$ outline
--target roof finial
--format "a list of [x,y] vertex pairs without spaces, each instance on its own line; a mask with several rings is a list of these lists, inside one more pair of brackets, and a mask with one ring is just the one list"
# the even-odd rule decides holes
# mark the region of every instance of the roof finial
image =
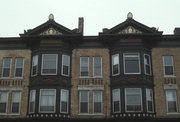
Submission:
[[127,19],[132,19],[133,17],[133,15],[130,11],[127,15]]
[[48,18],[50,19],[48,20],[54,20],[54,15],[51,13]]

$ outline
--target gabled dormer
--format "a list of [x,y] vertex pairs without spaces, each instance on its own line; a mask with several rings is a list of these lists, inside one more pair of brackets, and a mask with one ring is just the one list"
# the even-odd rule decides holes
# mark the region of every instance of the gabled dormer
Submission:
[[[46,35],[46,36],[50,35],[54,35],[58,36],[63,35],[81,35],[82,33],[79,28],[77,29],[71,30],[60,24],[56,22],[55,22],[53,14],[50,14],[49,16],[49,20],[46,22],[33,29],[25,30],[23,34],[20,34],[21,37],[26,36],[26,37],[31,36],[42,36]],[[81,18],[78,20],[82,19],[84,18]]]
[[135,34],[142,34],[140,35],[147,34],[157,34],[155,35],[159,34],[158,35],[160,34],[161,36],[162,32],[157,30],[157,29],[153,27],[151,28],[133,19],[133,16],[131,12],[129,12],[127,16],[127,19],[123,22],[110,29],[103,29],[103,32],[99,34],[102,35],[100,34],[105,35],[119,35],[132,34],[130,35]]

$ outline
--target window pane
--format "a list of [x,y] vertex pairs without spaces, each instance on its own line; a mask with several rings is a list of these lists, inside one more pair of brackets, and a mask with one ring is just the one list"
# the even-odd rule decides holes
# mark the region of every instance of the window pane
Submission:
[[89,66],[88,61],[88,57],[80,57],[80,61],[81,59],[80,64],[80,71],[81,71],[80,75],[83,76],[88,76],[88,64]]
[[174,75],[173,68],[173,66],[165,66],[165,75]]
[[140,73],[139,59],[139,55],[137,54],[126,54],[124,55],[125,61],[125,73]]
[[96,76],[102,76],[102,57],[93,57],[94,61],[93,59],[94,63],[93,61],[94,65],[94,71],[93,75]]
[[88,91],[80,91],[80,96],[81,94],[80,98],[81,96],[81,101],[86,102],[88,101]]
[[23,68],[23,64],[24,60],[23,58],[16,58],[16,68]]
[[164,65],[167,66],[172,66],[173,64],[173,56],[164,56]]

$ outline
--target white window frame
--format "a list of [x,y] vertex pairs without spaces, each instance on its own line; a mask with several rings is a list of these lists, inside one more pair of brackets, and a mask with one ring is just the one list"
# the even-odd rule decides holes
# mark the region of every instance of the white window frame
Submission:
[[[55,113],[56,109],[56,89],[40,89],[39,102],[39,113]],[[54,90],[55,92],[54,105],[54,111],[40,111],[41,101],[41,94],[43,90]]]
[[[69,76],[70,72],[70,56],[68,55],[63,54],[62,57],[62,62],[61,75],[65,76]],[[67,56],[68,58],[68,74],[63,74],[63,66],[67,66],[62,64],[65,62],[63,62],[64,60],[64,56]]]
[[[21,104],[22,98],[21,100],[22,96],[22,91],[12,91],[12,95],[11,108],[11,113],[14,115],[19,115],[21,112]],[[13,93],[15,93],[18,92],[20,93],[19,106],[19,112],[18,113],[14,113],[12,112],[13,102]]]
[[[31,71],[31,76],[37,76],[38,72],[38,64],[39,56],[38,55],[34,55],[32,58],[32,62]],[[37,57],[37,67],[36,72],[37,73],[33,75],[33,66],[36,66],[36,65],[33,65],[33,58],[36,57]]]
[[[112,104],[113,106],[112,107],[113,113],[120,113],[121,111],[121,96],[120,89],[113,89],[112,92]],[[114,97],[113,97],[114,95],[114,91],[118,91],[119,99],[119,111],[115,112],[114,109],[114,104],[115,100],[114,102]]]
[[[24,74],[24,58],[22,57],[17,57],[15,60],[15,66],[14,77],[17,78],[23,78]],[[15,76],[16,72],[17,65],[16,67],[17,60],[18,58],[22,58],[23,59],[22,70],[22,76],[21,77],[17,77]]]
[[[174,89],[169,89],[165,91],[166,95],[166,103],[167,113],[170,114],[177,114],[178,112],[178,107],[177,95],[177,91]],[[167,93],[168,91],[172,91],[171,90],[175,91],[175,94],[176,98],[175,96],[176,104],[176,109],[177,111],[175,112],[169,112],[168,108],[169,110],[168,106]]]
[[[41,71],[41,75],[57,75],[58,61],[58,54],[42,54],[42,60]],[[44,55],[55,55],[56,57],[56,73],[43,73],[43,65]]]
[[[103,112],[103,91],[99,90],[95,90],[94,92],[93,90],[93,114],[102,114]],[[94,95],[96,91],[100,92],[101,94],[101,113],[98,113],[94,112],[94,103],[95,103],[94,99]]]
[[[87,90],[80,90],[79,93],[79,114],[89,114],[89,91]],[[81,110],[81,91],[87,91],[87,105],[88,109],[87,113],[82,113]]]
[[[100,56],[96,56],[94,57],[93,58],[93,77],[96,78],[102,78],[102,57]],[[101,61],[101,72],[100,76],[95,76],[94,71],[95,71],[94,66],[95,66],[94,63],[95,63],[94,58],[96,57],[100,57]]]
[[[30,113],[34,113],[35,112],[36,100],[36,90],[30,90],[29,101],[29,110],[28,108],[29,112]],[[35,111],[31,112],[30,111],[30,103],[32,102],[31,99],[31,94],[32,96],[31,92],[32,94],[34,91],[35,96],[35,100],[34,103],[35,103],[33,107],[33,110]]]
[[[120,74],[120,67],[119,54],[116,54],[112,55],[112,60],[111,58],[112,64],[111,62],[112,68],[112,76],[115,76]],[[114,67],[113,60],[114,62],[114,57],[115,57],[118,56],[118,73],[117,74],[113,74],[113,65]]]
[[[146,104],[147,112],[150,113],[154,113],[154,99],[153,90],[148,88],[146,88]],[[147,92],[149,89],[151,93],[152,91],[152,111],[150,111],[148,110],[148,106],[147,93]]]
[[[89,57],[87,56],[81,56],[80,59],[80,78],[89,78]],[[81,76],[81,66],[82,62],[81,58],[84,58],[82,57],[87,57],[88,59],[88,76]]]
[[[133,112],[135,113],[138,112],[136,113],[141,112],[143,111],[143,107],[142,96],[142,89],[140,88],[125,88],[125,111],[130,113]],[[141,102],[141,110],[139,111],[127,111],[127,91],[126,90],[129,89],[139,89],[140,90]]]
[[[174,56],[170,55],[163,55],[163,65],[164,77],[175,77],[174,63]],[[165,62],[164,57],[167,56],[171,56],[172,58],[172,65],[168,65],[168,66],[172,66],[173,68],[173,75],[166,75],[165,72]]]
[[[135,74],[141,74],[141,67],[140,58],[140,54],[138,53],[123,53],[123,63],[124,67],[123,65],[124,69],[124,74],[130,74],[128,75]],[[138,55],[139,65],[139,72],[137,73],[126,73],[125,62],[125,58],[126,56],[124,55]]]
[[[11,73],[12,65],[12,58],[10,57],[5,57],[3,58],[2,71],[2,76],[0,76],[4,79],[7,79],[11,77]],[[10,58],[11,59],[10,64],[10,70],[9,77],[3,77],[3,75],[4,71],[3,73],[4,65],[4,59],[6,58]]]
[[8,106],[9,96],[9,92],[7,91],[0,91],[0,94],[2,92],[6,92],[7,94],[6,109],[6,112],[2,113],[0,113],[0,115],[6,115],[7,114]]
[[[151,59],[149,54],[144,54],[144,73],[147,75],[152,75],[151,66]],[[150,70],[150,74],[147,73],[146,69],[146,65],[149,65],[147,64],[145,64],[145,56],[148,56],[149,63]]]
[[[60,113],[68,113],[69,111],[69,90],[61,89],[61,93],[60,102]],[[62,106],[61,101],[62,103],[62,94],[63,90],[65,92],[67,92],[68,96],[66,103],[67,101],[67,112],[62,112],[61,110]]]

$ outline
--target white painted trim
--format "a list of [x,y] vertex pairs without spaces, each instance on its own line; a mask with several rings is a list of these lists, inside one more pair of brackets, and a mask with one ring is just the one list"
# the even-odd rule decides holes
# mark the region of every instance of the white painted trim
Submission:
[[[23,57],[17,57],[15,60],[15,67],[14,71],[15,69],[14,74],[14,78],[21,78],[19,79],[23,78],[24,74],[24,62],[25,62]],[[17,77],[15,76],[16,72],[17,65],[16,67],[17,63],[16,65],[17,61],[18,58],[22,58],[23,59],[22,68],[21,66],[22,70],[22,76],[21,77]]]
[[[89,114],[89,91],[87,90],[80,90],[79,93],[79,114],[83,114],[84,115],[85,114]],[[88,112],[86,113],[81,113],[81,92],[83,91],[87,91],[87,102]]]
[[[120,66],[119,53],[117,54],[115,54],[111,56],[111,65],[112,67],[111,66],[112,72],[112,76],[115,76],[120,74]],[[117,56],[118,56],[118,73],[117,74],[113,74],[113,68],[114,64],[113,66],[114,57]]]
[[[56,89],[40,89],[39,102],[39,113],[55,113],[56,109]],[[42,90],[54,90],[55,92],[54,106],[54,111],[40,111],[40,109],[41,103],[40,105],[41,101],[41,94]]]
[[[154,99],[153,90],[148,88],[146,88],[146,104],[147,112],[150,113],[154,113]],[[152,92],[152,101],[151,99],[152,103],[152,111],[149,111],[148,109],[148,105],[147,94],[147,90],[151,90],[149,91]]]
[[6,109],[6,112],[4,113],[0,113],[0,115],[7,115],[8,106],[9,96],[9,91],[5,90],[7,91],[2,90],[4,91],[0,91],[1,92],[6,92],[7,94]]
[[[174,56],[170,55],[164,55],[163,58],[163,65],[164,77],[176,77],[175,74],[175,73],[174,70],[175,72],[174,67]],[[172,65],[168,65],[168,66],[172,66],[173,68],[173,75],[166,75],[165,72],[165,64],[164,57],[167,56],[171,56],[172,58],[171,57],[172,61]]]
[[[102,78],[102,57],[100,56],[97,56],[93,57],[93,78]],[[95,64],[94,59],[96,57],[100,57],[101,63],[101,75],[99,76],[95,76],[94,71],[94,62]]]
[[[121,95],[119,87],[118,89],[113,89],[112,92],[112,104],[113,106],[112,107],[113,113],[120,113],[121,111]],[[118,91],[119,101],[119,111],[115,112],[114,109],[114,102],[115,102],[113,98],[114,92],[115,91],[117,90]]]
[[[41,69],[41,75],[57,75],[58,61],[58,54],[42,54],[42,58]],[[56,73],[43,73],[43,62],[44,58],[43,60],[44,56],[45,55],[55,55],[56,57]]]
[[[125,88],[125,112],[138,112],[136,113],[141,112],[143,111],[142,95],[142,89],[140,88]],[[129,89],[139,89],[140,90],[141,102],[141,110],[139,111],[127,111],[127,91],[126,90]]]
[[[123,64],[124,70],[124,74],[141,74],[141,67],[140,58],[140,54],[138,53],[123,53]],[[139,67],[139,72],[137,73],[126,73],[125,62],[125,58],[126,56],[125,55],[138,55]],[[134,56],[130,56],[133,57],[134,57]],[[136,57],[138,56],[135,56]]]
[[[149,54],[144,54],[144,72],[146,75],[150,75],[151,77],[152,73],[151,64],[151,59]],[[146,70],[146,65],[148,64],[145,64],[145,56],[148,56],[149,64],[150,70],[150,74],[148,74]]]
[[[10,57],[4,57],[3,59],[2,72],[2,77],[1,75],[2,79],[9,79],[11,76],[12,63],[12,58]],[[9,77],[3,77],[3,73],[4,65],[4,59],[6,58],[10,58],[11,62],[10,60],[10,69],[9,67],[10,70]]]
[[[177,96],[177,91],[174,89],[168,90],[170,89],[166,90],[165,89],[166,95],[166,103],[167,113],[169,114],[170,113],[174,114],[178,113],[178,109]],[[176,108],[177,112],[169,112],[168,107],[167,93],[169,91],[175,91],[175,94],[176,98],[175,96]]]
[[[62,56],[62,60],[61,71],[61,75],[64,76],[69,76],[70,74],[70,56],[68,55],[63,54]],[[68,58],[68,74],[66,75],[67,74],[63,74],[63,66],[67,66],[62,64],[65,62],[63,62],[64,60],[64,56],[67,56]]]
[[[21,113],[21,102],[22,100],[21,99],[22,91],[12,91],[12,95],[11,106],[11,114],[15,115],[13,114],[18,115]],[[20,94],[19,103],[19,112],[17,113],[12,113],[13,101],[13,96],[14,98],[13,93],[19,93]]]
[[[38,66],[39,56],[38,55],[34,55],[32,58],[31,64],[32,62],[31,71],[31,76],[34,77],[32,76],[37,76],[38,72]],[[37,69],[36,70],[37,73],[33,75],[33,66],[36,66],[36,65],[33,65],[32,61],[33,63],[33,58],[36,57],[37,57]]]
[[[36,90],[30,90],[29,101],[29,105],[28,112],[30,113],[34,113],[35,112],[36,100]],[[33,107],[33,110],[35,111],[31,112],[30,111],[30,107],[31,97],[31,93],[33,93],[33,91],[35,95],[35,99],[34,103],[35,103]]]
[[[103,95],[102,91],[98,90],[97,90],[93,91],[93,107],[92,105],[93,109],[92,107],[93,113],[94,114],[98,114],[98,115],[103,113]],[[101,93],[101,113],[95,113],[94,110],[94,101],[95,103],[94,99],[94,95],[96,91],[97,91]]]
[[[60,104],[60,113],[68,113],[69,111],[69,90],[61,89]],[[67,92],[67,96],[68,96],[66,103],[67,101],[67,112],[62,112],[61,110],[62,106],[61,102],[62,102],[61,98],[62,100],[62,91]]]
[[[80,59],[80,75],[79,73],[80,78],[89,78],[89,57],[87,56],[81,56]],[[85,57],[88,58],[88,76],[81,76],[81,64],[82,60],[81,59]]]

